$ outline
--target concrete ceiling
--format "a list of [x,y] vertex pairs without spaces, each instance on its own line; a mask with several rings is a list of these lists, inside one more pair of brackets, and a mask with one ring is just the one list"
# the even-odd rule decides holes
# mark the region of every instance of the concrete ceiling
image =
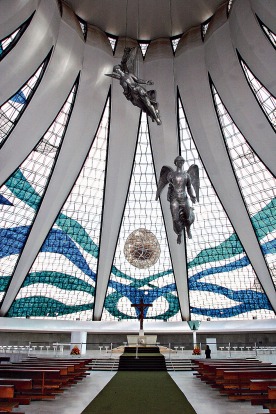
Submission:
[[156,38],[176,36],[183,33],[193,26],[196,26],[204,22],[212,16],[220,5],[226,2],[225,0],[67,0],[66,2],[80,18],[110,34],[117,36],[125,36],[141,40],[151,40]]

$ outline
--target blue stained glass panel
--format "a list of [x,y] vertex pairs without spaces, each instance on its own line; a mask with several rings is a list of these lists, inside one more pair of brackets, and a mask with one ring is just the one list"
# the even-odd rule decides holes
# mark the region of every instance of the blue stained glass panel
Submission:
[[[148,319],[175,320],[181,320],[179,309],[179,304],[164,223],[159,200],[155,200],[157,187],[149,137],[149,133],[146,114],[142,113],[138,141],[128,195],[111,273],[102,318],[103,320],[116,319],[137,319],[137,313],[131,305],[143,299],[144,303],[152,304],[152,307],[146,308],[143,316]],[[132,262],[128,261],[125,250],[126,243],[129,236],[139,229],[144,229],[151,233],[158,241],[160,248],[160,255],[156,262],[144,268],[138,267],[137,260]],[[148,243],[151,250],[157,247],[152,247],[148,241],[133,253],[134,259],[137,259],[136,253],[140,254],[142,248]]]
[[110,106],[108,98],[102,119],[83,167],[70,193],[44,243],[9,312],[9,317],[24,314],[23,308],[31,317],[91,320],[93,315],[94,296],[101,222],[104,182]]
[[[0,233],[0,278],[4,279],[8,283],[13,273],[27,238],[46,189],[50,175],[55,164],[69,119],[69,115],[76,95],[77,85],[74,85],[69,96],[55,120],[33,150],[21,165],[11,176],[0,189],[2,198],[7,201],[0,206],[0,220],[1,224]],[[1,289],[1,296],[2,298],[7,287]]]
[[264,292],[240,242],[215,192],[199,156],[197,149],[194,143],[182,105],[179,98],[180,139],[181,147],[181,154],[187,162],[186,168],[195,163],[199,166],[200,176],[200,202],[194,205],[196,220],[192,229],[193,238],[187,240],[186,246],[187,252],[190,301],[192,319],[201,320],[210,317],[214,319],[229,318],[227,319],[243,318],[247,319],[257,315],[263,318],[269,318],[274,316],[271,306]]

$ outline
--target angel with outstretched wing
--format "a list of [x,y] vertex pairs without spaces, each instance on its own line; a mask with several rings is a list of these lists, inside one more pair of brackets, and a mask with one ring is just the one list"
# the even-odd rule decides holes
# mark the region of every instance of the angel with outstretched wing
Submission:
[[193,164],[187,171],[183,171],[184,160],[181,156],[177,156],[174,162],[177,168],[175,172],[171,167],[165,166],[162,167],[158,184],[156,196],[156,201],[167,184],[169,185],[167,196],[167,199],[170,203],[170,208],[172,216],[174,230],[177,235],[177,243],[181,244],[182,232],[185,228],[189,239],[192,238],[190,226],[191,227],[195,219],[194,210],[189,204],[188,194],[193,204],[194,203],[199,200],[199,170],[197,165]]
[[147,91],[142,85],[153,85],[153,82],[140,79],[135,75],[134,70],[135,62],[137,51],[137,47],[133,48],[125,48],[124,54],[120,64],[114,66],[112,74],[107,74],[105,75],[119,80],[120,84],[123,88],[125,97],[132,102],[132,104],[140,108],[150,116],[153,122],[155,121],[159,126],[161,123],[160,115],[158,107],[158,103],[156,101],[156,91],[154,90]]

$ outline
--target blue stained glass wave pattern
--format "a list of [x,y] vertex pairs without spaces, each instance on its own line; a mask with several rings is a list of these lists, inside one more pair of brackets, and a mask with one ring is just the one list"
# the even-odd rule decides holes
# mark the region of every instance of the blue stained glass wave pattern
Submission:
[[[36,316],[49,317],[58,314],[60,318],[64,316],[72,319],[79,318],[83,320],[91,319],[93,315],[93,309],[98,251],[99,235],[101,220],[102,199],[108,131],[109,114],[110,106],[108,97],[101,121],[84,164],[76,181],[39,252],[29,273],[16,298],[14,304],[9,311],[9,315],[18,314],[20,307],[20,316],[25,312],[32,313]],[[40,195],[25,182],[24,187],[29,191],[20,193],[26,203],[34,209],[38,207],[40,200]],[[41,314],[38,316],[37,302],[38,304],[40,296],[43,303],[45,297],[52,300],[47,304],[54,307],[54,311],[50,309],[45,314],[45,307],[41,306]],[[24,307],[25,300],[29,308]],[[35,297],[35,301],[30,300]]]
[[[275,229],[273,225],[275,221],[276,193],[276,180],[259,158],[239,130],[222,102],[218,93],[212,83],[212,90],[215,106],[225,142],[241,192],[243,196],[254,229],[259,242],[263,245],[262,251],[272,278],[276,288],[276,277],[274,273],[275,265],[275,257],[271,250],[266,247],[275,245]],[[275,101],[274,103],[274,113],[275,111]]]
[[36,216],[37,211],[42,201],[46,188],[59,153],[59,151],[69,119],[70,111],[73,105],[78,83],[76,82],[63,106],[52,124],[32,151],[18,168],[5,183],[0,190],[4,197],[8,202],[2,203],[0,210],[0,219],[2,228],[0,230],[0,238],[1,252],[0,257],[6,256],[7,259],[0,262],[0,276],[9,276],[13,274],[18,263],[26,241]]
[[[248,258],[243,259],[224,266],[211,268],[195,274],[189,278],[189,289],[212,292],[222,294],[228,298],[236,301],[243,302],[239,306],[223,309],[223,313],[219,314],[219,310],[205,309],[193,307],[193,313],[216,317],[225,317],[230,314],[233,316],[244,312],[244,309],[250,310],[257,309],[260,303],[267,309],[271,311],[271,307],[264,293],[253,291],[236,291],[217,285],[200,282],[200,279],[212,274],[217,273],[229,272],[233,269],[241,268],[248,265]],[[35,282],[46,283],[66,289],[75,290],[82,290],[90,293],[94,293],[94,289],[91,285],[69,275],[52,272],[44,272],[43,274],[37,273],[29,274],[26,279],[23,286],[27,286]],[[94,280],[96,276],[90,269],[76,245],[70,239],[68,235],[60,231],[59,236],[64,243],[64,248],[57,250],[52,244],[56,239],[54,235],[50,234],[42,247],[41,251],[48,252],[56,252],[69,258],[81,271]],[[117,317],[126,317],[123,313],[118,311],[116,304],[122,293],[133,303],[142,296],[139,289],[143,283],[147,285],[164,275],[156,274],[141,281],[133,280],[132,285],[125,285],[119,282],[110,281],[110,285],[117,293],[108,296],[106,305],[111,312]],[[143,296],[146,303],[151,303],[159,297],[164,296],[170,299],[173,305],[179,301],[170,293],[176,290],[175,284],[171,284],[164,287],[153,290],[148,290],[148,294]],[[15,254],[22,246],[12,243],[5,250],[0,245],[1,253],[1,257],[6,255]],[[0,235],[5,247],[11,239],[11,233],[2,229]],[[7,278],[0,278],[0,290],[2,291],[6,284],[8,283]],[[19,228],[18,233],[22,235],[22,239],[24,239],[24,233],[28,233],[28,229]],[[16,307],[10,309],[9,316],[19,316],[16,312]],[[265,246],[271,251],[276,251],[276,242],[271,246]],[[131,276],[125,275],[127,280],[131,279]],[[123,278],[123,274],[120,271],[120,277]],[[72,312],[77,311],[73,306]],[[166,273],[172,273],[172,269]],[[118,270],[115,267],[114,273]],[[162,319],[167,315],[163,314]],[[250,302],[247,301],[250,296]],[[28,301],[26,297],[26,306]],[[39,301],[37,297],[36,304]],[[18,235],[16,238],[18,243]],[[59,310],[59,314],[63,313]]]
[[[195,258],[188,263],[188,267],[195,272],[189,278],[189,287],[191,291],[208,292],[221,295],[228,299],[239,303],[222,309],[208,308],[192,306],[191,311],[196,315],[210,316],[220,318],[239,315],[246,312],[261,308],[271,310],[270,305],[264,293],[253,289],[243,289],[237,290],[228,288],[215,283],[208,283],[208,278],[215,274],[230,274],[232,270],[245,268],[249,265],[248,258],[245,256],[235,259],[238,253],[242,253],[242,247],[236,235],[232,234],[225,240],[209,249],[200,251]],[[31,272],[27,277],[22,287],[27,287],[36,283],[53,286],[63,291],[66,290],[84,292],[94,296],[94,286],[89,283],[89,279],[94,282],[97,274],[92,270],[84,256],[85,251],[97,259],[98,253],[98,247],[80,223],[62,213],[58,217],[56,222],[59,228],[52,228],[41,249],[41,253],[48,254],[57,254],[64,257],[88,279],[81,279],[73,275],[55,271]],[[151,318],[158,319],[168,319],[179,311],[178,299],[174,293],[176,288],[174,283],[156,287],[155,282],[159,279],[172,274],[172,268],[156,273],[141,279],[137,279],[130,274],[124,273],[114,265],[111,272],[119,278],[110,281],[109,286],[111,290],[106,299],[105,308],[115,318],[128,319],[135,318],[135,315],[125,314],[117,305],[124,297],[132,303],[143,297],[146,303],[152,303],[159,298],[164,297],[168,304],[168,308]],[[40,296],[34,296],[17,299],[9,311],[9,316],[21,316],[31,304],[35,305],[33,316],[45,316],[45,303],[54,307],[48,308],[47,313],[49,317],[54,314],[66,315],[91,309],[91,304],[69,305],[53,299]],[[28,226],[20,226],[16,228],[0,230],[0,244],[1,258],[16,254],[22,247],[25,237],[29,230]],[[35,210],[39,206],[40,196],[24,177],[24,189],[29,191],[16,192],[16,196]],[[276,219],[267,221],[267,231],[263,224],[267,218],[265,206],[264,211],[257,212],[256,222],[261,233],[275,229],[276,225]],[[275,252],[276,247],[274,240],[261,246],[266,252]],[[2,276],[0,288],[3,292],[9,281],[9,276]],[[12,179],[9,184],[10,192],[15,191],[14,181]],[[198,271],[198,266],[204,263],[210,267]],[[220,260],[228,259],[225,264],[219,266]],[[78,232],[71,231],[74,227],[78,227]],[[140,289],[146,287],[146,294]],[[74,234],[83,235],[75,238]],[[259,217],[263,217],[263,221],[259,221]]]
[[[180,136],[181,146],[181,152],[189,165],[194,163],[200,166],[200,180],[201,184],[200,195],[200,203],[195,205],[197,220],[193,230],[193,239],[187,242],[188,274],[192,318],[206,319],[207,317],[220,318],[252,317],[257,312],[262,317],[271,317],[273,311],[250,263],[242,245],[229,220],[219,200],[207,175],[192,138],[183,108],[179,99]],[[273,240],[268,240],[263,236],[275,232],[276,220],[272,213],[273,199],[267,205],[263,205],[263,209],[256,211],[252,218],[262,249],[272,254],[275,249],[275,244]],[[198,303],[202,304],[199,309]]]

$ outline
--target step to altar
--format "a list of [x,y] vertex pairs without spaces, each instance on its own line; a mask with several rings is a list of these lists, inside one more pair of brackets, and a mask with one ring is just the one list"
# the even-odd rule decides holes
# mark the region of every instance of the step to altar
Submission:
[[154,353],[159,354],[160,352],[160,351],[159,347],[155,346],[127,346],[125,347],[124,348],[124,353],[134,353],[138,352],[138,354],[145,353]]

